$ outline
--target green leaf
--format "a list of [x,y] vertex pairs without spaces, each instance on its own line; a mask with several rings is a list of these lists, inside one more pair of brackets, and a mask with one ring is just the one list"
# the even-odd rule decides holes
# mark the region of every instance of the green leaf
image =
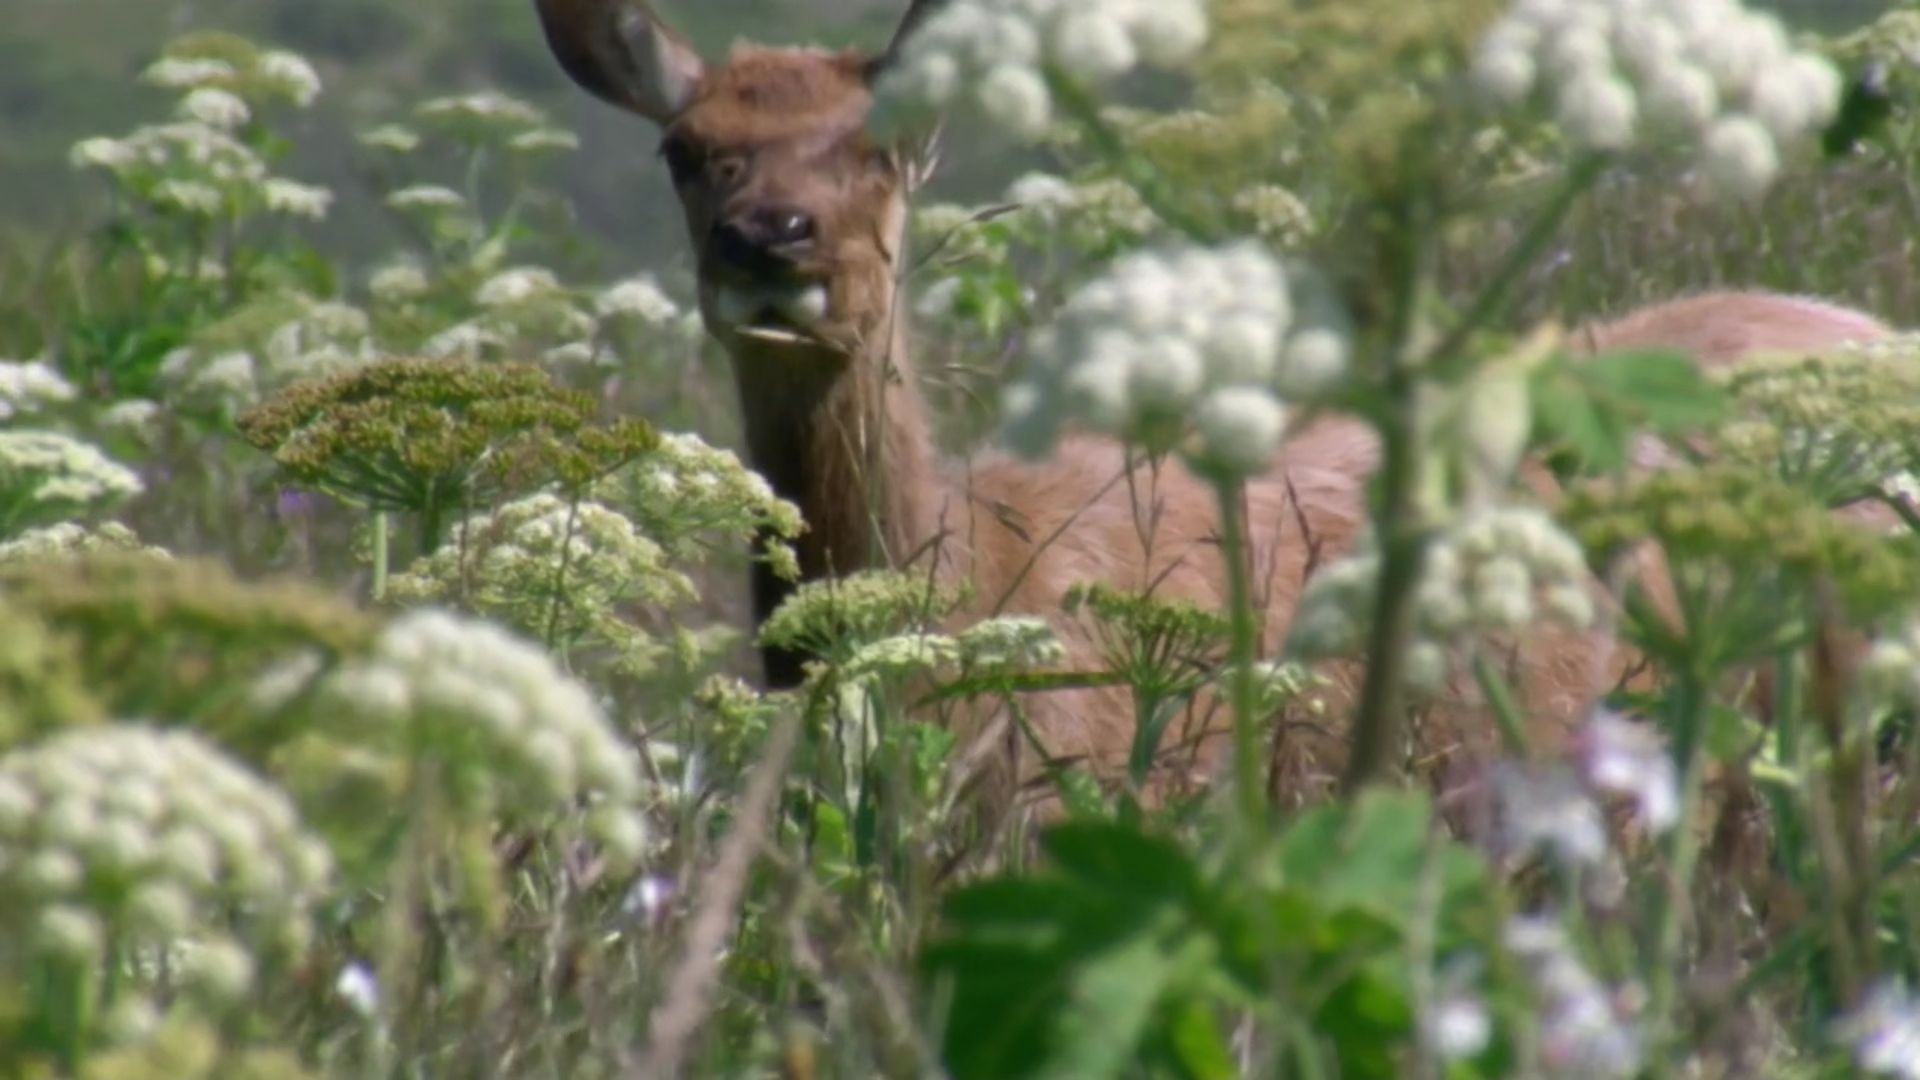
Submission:
[[1092,1080],[1118,1075],[1141,1056],[1163,994],[1197,963],[1211,964],[1217,951],[1199,932],[1192,916],[1201,886],[1195,868],[1176,844],[1118,824],[1086,822],[1056,826],[1042,840],[1051,862],[1044,874],[986,881],[951,893],[943,906],[944,931],[922,954],[935,998],[948,1000],[943,1059],[956,1080],[1003,1080],[1039,1076]]
[[1280,854],[1283,879],[1308,891],[1325,911],[1356,907],[1385,916],[1396,924],[1411,912],[1427,856],[1431,812],[1427,799],[1420,793],[1369,791],[1351,805],[1322,807],[1303,816],[1284,837]]
[[1184,899],[1199,890],[1194,867],[1182,850],[1171,841],[1111,822],[1070,822],[1048,830],[1041,844],[1060,870],[1087,887],[1112,890],[1142,903],[1156,896]]
[[1580,471],[1597,472],[1616,470],[1625,464],[1632,436],[1641,429],[1664,435],[1693,430],[1717,421],[1726,412],[1727,398],[1686,354],[1665,350],[1629,350],[1582,359],[1563,356],[1535,371],[1533,391],[1536,438],[1561,451]]
[[1177,1002],[1170,1008],[1164,1031],[1170,1058],[1188,1080],[1233,1080],[1239,1073],[1213,1008],[1205,1000],[1189,996]]
[[1036,1074],[1049,1080],[1088,1080],[1119,1075],[1136,1057],[1143,1032],[1158,999],[1174,968],[1162,944],[1149,936],[1122,940],[1109,949],[1084,959],[1072,969],[1061,1008],[1052,1025],[1046,1063]]

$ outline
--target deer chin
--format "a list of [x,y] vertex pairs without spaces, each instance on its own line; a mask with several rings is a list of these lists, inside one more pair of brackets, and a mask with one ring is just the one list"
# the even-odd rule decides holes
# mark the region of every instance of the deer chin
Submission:
[[815,283],[740,285],[719,283],[706,291],[705,316],[711,328],[722,337],[735,336],[775,344],[787,344],[817,347],[831,343],[824,331],[829,323],[829,297],[825,284]]

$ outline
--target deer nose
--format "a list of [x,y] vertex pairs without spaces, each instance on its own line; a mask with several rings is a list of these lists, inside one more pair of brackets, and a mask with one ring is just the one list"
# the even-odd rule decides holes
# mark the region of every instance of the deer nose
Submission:
[[757,272],[775,272],[793,268],[794,258],[814,239],[815,225],[813,218],[804,211],[788,206],[758,206],[726,218],[715,226],[713,240],[715,252],[722,260],[739,269]]

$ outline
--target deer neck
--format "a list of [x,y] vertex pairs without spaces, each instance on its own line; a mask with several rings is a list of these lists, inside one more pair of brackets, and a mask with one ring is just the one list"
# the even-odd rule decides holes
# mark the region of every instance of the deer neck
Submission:
[[797,545],[804,580],[917,561],[940,528],[947,492],[936,467],[925,405],[907,357],[905,330],[897,328],[851,354],[821,347],[743,339],[732,349],[752,463],[780,495],[798,505],[808,526]]

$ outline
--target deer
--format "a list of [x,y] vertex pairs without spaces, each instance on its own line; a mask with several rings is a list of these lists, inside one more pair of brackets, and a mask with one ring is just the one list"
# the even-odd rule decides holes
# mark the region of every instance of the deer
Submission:
[[[990,448],[960,462],[945,462],[929,434],[928,406],[916,381],[903,297],[908,198],[927,172],[911,147],[878,144],[865,130],[874,84],[938,1],[914,0],[880,53],[737,44],[725,61],[710,63],[640,0],[534,0],[545,37],[561,69],[587,93],[655,124],[693,250],[703,324],[731,357],[750,464],[801,511],[808,528],[797,543],[803,582],[879,567],[921,567],[938,580],[972,586],[957,621],[1000,612],[1043,616],[1055,627],[1077,671],[1098,663],[1097,644],[1087,628],[1060,611],[1070,587],[1091,580],[1222,609],[1225,577],[1213,489],[1176,462],[1146,463],[1114,441],[1087,435],[1066,438],[1049,460],[1032,464]],[[1352,548],[1367,522],[1363,490],[1378,458],[1373,433],[1357,420],[1332,418],[1300,430],[1245,491],[1246,542],[1263,579],[1264,641],[1282,642],[1313,562]],[[1820,299],[1727,290],[1683,297],[1580,328],[1570,339],[1588,355],[1638,346],[1679,349],[1711,368],[1760,350],[1815,349],[1889,333],[1876,318]],[[988,711],[953,719],[1001,799],[1035,788],[1047,765],[1074,760],[1108,774],[1124,763],[1135,728],[1131,699],[1117,688],[1085,688],[1027,695],[1021,730]],[[1591,658],[1605,649],[1588,634],[1546,633],[1530,642],[1524,681],[1537,723],[1562,732],[1590,707],[1596,692]],[[1308,723],[1294,779],[1303,791],[1338,770],[1341,733]],[[794,587],[761,566],[752,580],[754,618],[763,620]],[[1490,733],[1485,706],[1464,697],[1433,730]],[[1218,760],[1197,750],[1168,767],[1176,784],[1205,784]],[[805,658],[764,648],[768,684],[794,685]],[[1172,740],[1190,748],[1221,745],[1206,720]],[[1352,694],[1358,679],[1335,672],[1333,697]],[[1469,751],[1491,741],[1471,734],[1458,740]]]

